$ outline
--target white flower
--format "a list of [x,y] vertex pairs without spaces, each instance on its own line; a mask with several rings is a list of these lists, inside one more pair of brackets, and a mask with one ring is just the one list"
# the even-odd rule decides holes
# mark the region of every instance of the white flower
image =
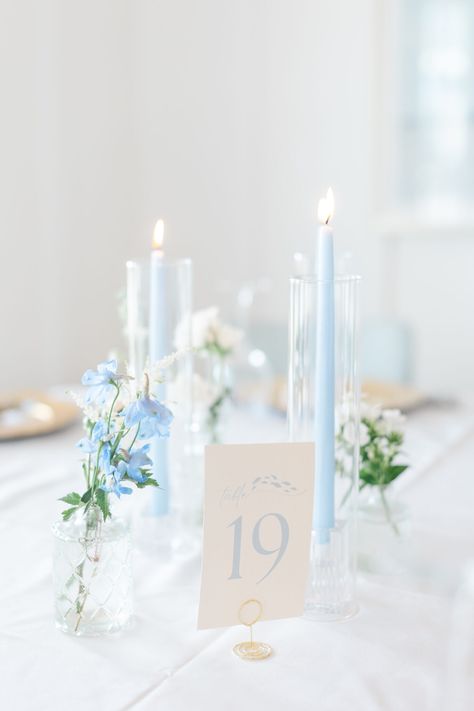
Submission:
[[360,424],[360,446],[363,447],[367,445],[369,441],[369,437],[368,430],[367,426],[362,422]]
[[347,421],[344,426],[343,431],[343,437],[346,443],[350,446],[355,445],[356,437],[356,431],[355,426],[353,421]]
[[214,334],[218,328],[219,322],[218,311],[218,307],[212,307],[195,312],[192,317],[191,331],[192,345],[194,348],[199,349],[204,347],[210,342],[214,341]]
[[[218,307],[210,307],[210,308],[198,311],[192,315],[190,324],[188,318],[183,319],[178,325],[176,329],[174,342],[177,349],[181,349],[191,346],[197,348],[203,348],[207,342],[209,333],[218,316]],[[188,342],[191,336],[191,344]]]
[[99,420],[100,414],[100,409],[97,404],[93,402],[86,404],[84,397],[73,391],[67,391],[67,393],[71,398],[77,406],[77,407],[83,411],[84,415],[88,420],[95,421]]
[[398,409],[388,409],[382,411],[382,420],[381,424],[382,428],[386,434],[393,432],[400,432],[403,428],[404,423],[406,418],[402,414]]
[[222,322],[219,316],[219,311],[217,307],[213,306],[195,312],[192,317],[190,327],[187,319],[183,320],[176,329],[175,336],[175,345],[179,350],[189,345],[189,336],[191,336],[191,344],[193,348],[199,350],[214,346],[228,353],[232,352],[238,344],[242,338],[242,331]]
[[[346,448],[350,449],[354,447],[356,443],[356,430],[354,420],[348,420],[341,428],[341,436]],[[368,430],[367,426],[361,421],[359,429],[359,440],[360,446],[364,446],[369,442]]]
[[382,410],[380,406],[375,404],[370,403],[365,400],[362,400],[360,406],[360,411],[361,419],[365,419],[374,422],[380,418],[382,413]]
[[242,339],[243,335],[242,331],[229,325],[218,322],[217,328],[215,329],[214,333],[216,344],[223,350],[231,352],[238,346]]
[[189,347],[178,350],[151,364],[147,364],[144,373],[148,375],[150,381],[154,381],[163,382],[163,372],[170,368],[173,364],[187,353],[190,351]]

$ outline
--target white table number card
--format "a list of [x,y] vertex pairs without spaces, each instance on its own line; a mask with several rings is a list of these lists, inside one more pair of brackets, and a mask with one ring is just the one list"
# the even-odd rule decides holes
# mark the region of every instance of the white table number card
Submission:
[[206,447],[205,465],[204,528],[201,591],[198,624],[199,629],[239,624],[239,608],[246,600],[255,599],[261,603],[261,620],[298,616],[303,613],[305,589],[307,582],[313,503],[314,445],[310,443],[283,443],[279,444],[216,445]]

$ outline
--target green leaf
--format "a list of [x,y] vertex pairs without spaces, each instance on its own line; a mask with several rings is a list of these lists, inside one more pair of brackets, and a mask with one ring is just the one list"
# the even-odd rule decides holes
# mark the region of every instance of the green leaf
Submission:
[[391,465],[386,474],[386,479],[388,479],[387,484],[393,481],[405,471],[408,467],[408,465]]
[[408,467],[408,465],[392,465],[391,470],[392,474],[394,474],[398,476],[405,471]]
[[233,349],[227,349],[223,348],[220,344],[214,341],[208,341],[200,350],[209,352],[211,354],[215,354],[223,359],[230,355]]
[[106,492],[101,489],[97,489],[96,494],[96,500],[97,504],[101,510],[105,521],[111,515],[109,505],[108,496]]
[[79,510],[79,507],[73,507],[63,511],[62,514],[63,520],[66,521],[70,519],[73,515],[75,512]]
[[140,483],[136,483],[137,488],[141,489],[146,487],[148,486],[159,487],[159,485],[157,481],[151,477],[148,477],[144,482]]
[[366,485],[370,485],[372,486],[377,485],[378,482],[377,477],[371,470],[367,468],[360,469],[360,480]]
[[90,501],[92,493],[92,489],[88,489],[83,495],[81,498],[81,501],[85,504],[86,504]]
[[364,466],[360,469],[360,481],[365,485],[386,487],[408,468],[408,465],[393,465],[383,459],[379,459],[368,462],[364,462]]
[[80,506],[81,504],[81,495],[75,492],[72,492],[59,499],[59,500],[64,502],[73,506]]

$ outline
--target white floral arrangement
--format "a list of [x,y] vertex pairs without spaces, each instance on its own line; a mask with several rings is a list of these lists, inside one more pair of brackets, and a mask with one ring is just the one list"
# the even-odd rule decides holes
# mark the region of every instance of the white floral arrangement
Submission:
[[[221,420],[223,408],[232,395],[232,390],[230,384],[221,378],[225,371],[224,367],[235,352],[243,338],[243,332],[222,320],[218,307],[214,306],[194,312],[191,319],[191,340],[192,350],[198,355],[215,360],[210,379],[205,379],[199,374],[195,372],[193,376],[193,400],[207,410],[207,418],[206,425],[211,437],[212,442],[218,442],[218,428]],[[189,336],[189,321],[178,326],[175,336],[175,346],[181,350],[186,344]],[[214,377],[217,371],[220,377]]]
[[[218,307],[214,306],[208,308],[196,311],[192,316],[191,321],[191,340],[192,348],[199,352],[207,352],[216,354],[222,357],[227,357],[233,354],[242,340],[243,334],[241,330],[223,322],[220,316]],[[188,323],[184,323],[179,325],[176,331],[175,340],[176,348],[181,349],[187,345],[187,334]]]
[[[385,490],[402,474],[407,470],[409,465],[400,461],[404,439],[404,428],[405,418],[398,409],[383,409],[379,406],[370,404],[364,401],[361,405],[359,490],[369,487],[378,487],[388,522],[396,528],[391,519],[389,508],[385,495]],[[355,433],[352,421],[341,422],[336,439],[337,465],[338,471],[343,475],[347,472],[355,441]]]

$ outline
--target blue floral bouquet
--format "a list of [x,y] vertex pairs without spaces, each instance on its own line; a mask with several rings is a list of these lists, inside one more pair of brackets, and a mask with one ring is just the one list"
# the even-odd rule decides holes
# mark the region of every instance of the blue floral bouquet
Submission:
[[162,382],[165,369],[179,356],[177,352],[144,371],[139,380],[119,372],[117,362],[110,360],[99,364],[96,370],[88,370],[81,380],[86,389],[84,396],[72,395],[84,413],[85,436],[76,444],[83,455],[82,466],[84,481],[84,492],[73,491],[61,498],[68,506],[62,513],[63,520],[52,527],[55,538],[55,556],[53,570],[55,593],[56,625],[64,631],[76,635],[93,635],[116,632],[130,624],[133,609],[131,592],[132,579],[128,525],[118,517],[111,516],[111,499],[129,495],[136,489],[160,486],[153,473],[147,440],[154,437],[169,437],[174,414],[152,394],[155,384]]
[[142,442],[155,436],[169,437],[173,415],[167,406],[151,395],[152,385],[163,380],[163,372],[179,355],[174,354],[145,370],[139,383],[128,375],[119,373],[116,359],[99,363],[96,370],[87,370],[82,378],[82,382],[87,388],[84,398],[73,396],[84,413],[84,424],[86,435],[76,444],[84,456],[82,462],[85,491],[68,493],[60,499],[70,506],[61,513],[65,521],[80,512],[86,515],[90,509],[101,509],[104,521],[111,516],[109,499],[112,494],[117,498],[132,494],[133,490],[160,486],[153,476],[152,467],[153,463],[149,456],[149,445]]

